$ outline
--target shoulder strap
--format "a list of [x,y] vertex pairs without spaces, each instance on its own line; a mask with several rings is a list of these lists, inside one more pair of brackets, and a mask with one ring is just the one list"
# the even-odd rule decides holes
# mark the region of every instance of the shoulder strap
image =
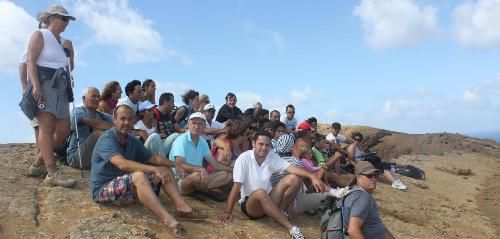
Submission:
[[345,206],[344,208],[345,199],[351,194],[356,191],[364,191],[361,189],[356,187],[356,188],[351,189],[347,194],[342,197],[340,206],[342,225],[343,225],[343,229],[342,229],[344,234],[348,233],[347,232],[348,227],[348,223],[349,221],[347,217],[346,219]]

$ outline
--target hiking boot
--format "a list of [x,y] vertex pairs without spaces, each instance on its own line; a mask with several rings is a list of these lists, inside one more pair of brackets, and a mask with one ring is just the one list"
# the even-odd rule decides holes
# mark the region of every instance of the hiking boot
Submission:
[[406,190],[407,188],[407,186],[402,183],[398,178],[397,180],[393,182],[391,186],[394,188],[401,190]]
[[32,164],[29,168],[28,176],[33,177],[45,176],[47,173],[47,171],[44,165],[38,165]]
[[293,226],[290,230],[289,232],[293,239],[305,239],[304,235],[302,233],[298,227],[297,226]]
[[67,177],[63,175],[62,174],[59,170],[55,174],[50,177],[51,176],[47,175],[44,181],[44,182],[46,185],[51,187],[55,186],[59,186],[67,188],[74,186],[76,182],[75,180]]

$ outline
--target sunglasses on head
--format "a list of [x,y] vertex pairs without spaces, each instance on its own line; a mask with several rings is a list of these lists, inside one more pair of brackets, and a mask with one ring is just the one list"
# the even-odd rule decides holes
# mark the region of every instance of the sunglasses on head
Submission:
[[56,14],[52,15],[52,17],[59,19],[65,22],[69,22],[70,18],[68,16],[64,16]]
[[371,179],[372,178],[377,178],[381,175],[377,173],[373,173],[371,174],[361,174]]

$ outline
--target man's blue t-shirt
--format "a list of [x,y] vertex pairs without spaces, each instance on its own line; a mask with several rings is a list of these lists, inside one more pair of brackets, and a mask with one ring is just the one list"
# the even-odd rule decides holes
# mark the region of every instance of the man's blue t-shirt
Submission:
[[142,163],[144,163],[149,160],[152,156],[151,154],[138,139],[128,134],[128,142],[123,146],[118,140],[116,130],[114,127],[102,133],[95,146],[92,157],[92,166],[89,181],[89,186],[93,199],[97,198],[97,193],[104,185],[117,177],[130,173],[121,170],[112,164],[109,159],[116,155],[120,155],[126,159]]
[[193,165],[201,167],[203,163],[203,159],[211,155],[207,142],[200,136],[196,145],[192,142],[191,133],[188,131],[176,137],[171,150],[169,154],[169,159],[175,162],[175,157],[179,156],[184,158],[185,162]]
[[108,114],[97,112],[93,115],[83,106],[75,108],[75,112],[74,116],[72,111],[71,113],[70,122],[72,132],[71,133],[70,140],[67,151],[67,161],[69,165],[74,165],[74,161],[75,159],[78,146],[77,145],[77,140],[75,128],[75,122],[74,118],[76,115],[76,121],[78,122],[77,127],[78,125],[78,133],[80,144],[82,144],[90,135],[93,131],[93,128],[81,122],[85,118],[89,118],[107,121],[108,122],[112,122],[112,118]]

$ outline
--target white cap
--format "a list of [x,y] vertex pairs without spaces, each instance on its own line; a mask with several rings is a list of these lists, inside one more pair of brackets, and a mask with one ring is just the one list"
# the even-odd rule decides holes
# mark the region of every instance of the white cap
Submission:
[[205,111],[212,109],[214,109],[215,111],[215,108],[216,110],[215,105],[211,104],[206,104],[203,109]]
[[205,115],[200,112],[194,112],[196,113],[192,113],[189,117],[189,121],[190,120],[194,118],[200,118],[204,120],[206,123],[206,119]]
[[139,111],[142,111],[156,107],[156,105],[151,103],[150,101],[144,101],[140,103],[139,106]]

